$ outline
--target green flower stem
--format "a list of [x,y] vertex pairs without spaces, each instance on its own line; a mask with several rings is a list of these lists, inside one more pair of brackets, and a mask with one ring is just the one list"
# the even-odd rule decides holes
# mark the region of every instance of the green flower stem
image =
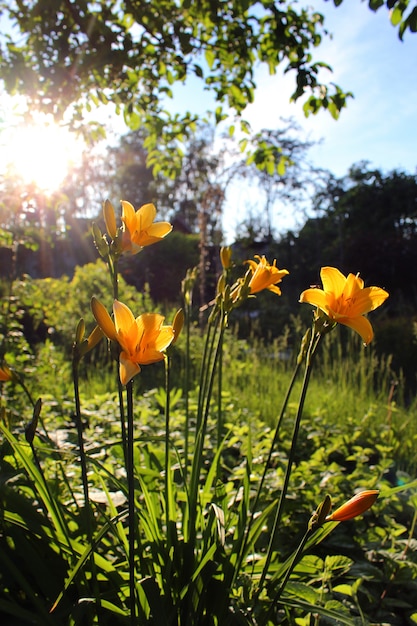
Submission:
[[118,378],[118,390],[119,408],[119,412],[121,428],[122,444],[123,452],[123,456],[125,463],[125,468],[127,465],[127,438],[126,423],[124,405],[124,400],[123,387],[121,383],[119,376]]
[[170,478],[170,473],[171,469],[170,464],[170,359],[168,355],[165,355],[164,361],[165,369],[165,438],[165,477],[164,475],[165,499],[166,527],[167,531],[167,549],[169,550],[172,543],[170,530],[171,526],[170,521],[170,504],[172,500],[172,484]]
[[131,626],[135,626],[136,622],[136,601],[135,568],[135,531],[136,527],[135,518],[135,499],[134,476],[134,450],[133,395],[133,382],[129,381],[126,386],[127,404],[127,463],[128,499],[128,516],[129,538],[129,551],[128,558],[129,564],[130,616],[130,622]]
[[118,268],[118,260],[114,258],[113,267],[113,295],[115,300],[118,300],[119,294],[119,289]]
[[191,314],[191,304],[188,299],[185,299],[185,323],[186,337],[185,360],[185,378],[184,382],[185,404],[185,419],[184,442],[184,466],[183,470],[184,474],[184,480],[186,480],[188,468],[189,433],[189,402],[190,360],[191,356],[190,351],[190,336]]
[[[33,408],[35,408],[36,403],[33,399],[31,394],[29,390],[23,381],[20,376],[15,373],[14,374],[18,383],[26,395],[29,401]],[[45,435],[49,441],[51,441],[43,420],[41,416],[39,414],[38,418],[41,425],[43,429]]]
[[307,391],[312,369],[313,362],[313,358],[322,336],[321,332],[314,332],[314,327],[306,357],[305,372],[293,429],[292,441],[282,488],[278,505],[269,541],[265,563],[263,569],[256,594],[256,596],[259,596],[266,578],[272,557],[274,544],[281,519],[286,498],[290,477],[295,456],[298,435]]
[[74,355],[72,365],[72,371],[74,391],[75,409],[75,418],[77,429],[78,445],[80,457],[84,502],[84,506],[86,514],[86,523],[87,537],[92,549],[90,558],[93,586],[98,612],[101,613],[101,604],[100,595],[98,587],[97,573],[93,548],[94,543],[93,538],[93,513],[89,496],[89,490],[87,468],[87,463],[84,445],[79,386],[79,358]]
[[[205,374],[203,383],[204,387],[200,391],[200,416],[197,422],[197,428],[190,483],[190,490],[189,536],[191,543],[195,537],[196,529],[195,520],[197,508],[198,489],[200,482],[201,469],[203,461],[203,455],[204,443],[210,406],[210,402],[213,390],[216,368],[219,358],[224,334],[225,326],[223,322],[218,333],[214,332],[210,348],[210,358],[205,362],[211,366]],[[219,320],[219,316],[216,317],[216,331],[218,328]],[[217,342],[215,345],[215,339],[217,335]]]
[[74,389],[75,411],[75,418],[77,430],[78,444],[81,466],[82,483],[83,487],[84,503],[85,509],[87,513],[87,531],[90,542],[92,538],[92,533],[91,518],[92,514],[89,496],[89,492],[86,457],[84,446],[83,431],[81,411],[79,389],[79,360],[74,357],[72,368],[73,385]]
[[302,361],[298,360],[294,369],[290,383],[287,389],[278,419],[273,439],[270,446],[268,456],[263,466],[263,471],[254,500],[251,507],[249,519],[245,531],[241,547],[239,551],[238,561],[233,573],[233,579],[232,584],[234,583],[240,571],[247,547],[250,533],[255,517],[259,501],[263,488],[267,473],[269,469],[274,449],[278,440],[281,425],[300,367]]
[[284,577],[276,593],[272,598],[272,602],[265,616],[264,620],[260,621],[260,624],[268,624],[272,618],[272,613],[278,602],[288,582],[295,567],[301,558],[306,544],[311,535],[314,533],[314,530],[308,529],[305,533],[292,557],[291,562],[288,567]]
[[203,357],[201,365],[199,383],[199,391],[197,417],[196,431],[199,431],[203,417],[204,406],[207,395],[207,388],[209,377],[209,372],[213,355],[215,342],[220,316],[215,314],[214,317],[210,317],[207,328],[205,345],[204,346]]
[[[119,408],[121,429],[123,453],[124,455],[125,465],[127,465],[127,441],[126,424],[124,408],[123,393],[123,387],[118,376],[118,388]],[[118,258],[114,255],[109,255],[107,259],[110,277],[111,278],[113,293],[113,299],[118,301],[119,290],[118,267]]]
[[217,401],[217,450],[220,447],[222,439],[223,424],[222,413],[222,375],[223,355],[224,331],[225,319],[223,314],[222,318],[223,318],[221,329],[222,329],[219,340],[218,374]]

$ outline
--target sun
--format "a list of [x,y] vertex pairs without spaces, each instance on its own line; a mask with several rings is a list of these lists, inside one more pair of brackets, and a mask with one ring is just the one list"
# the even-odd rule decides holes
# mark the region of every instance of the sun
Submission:
[[34,123],[13,126],[9,129],[6,146],[6,161],[11,170],[15,173],[26,183],[34,183],[40,190],[50,193],[57,190],[72,166],[79,162],[82,152],[82,141],[66,128],[48,120],[44,120]]

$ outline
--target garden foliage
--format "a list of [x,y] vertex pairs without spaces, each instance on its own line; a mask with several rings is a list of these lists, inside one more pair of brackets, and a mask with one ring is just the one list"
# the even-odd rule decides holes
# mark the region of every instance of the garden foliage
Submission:
[[[168,318],[153,312],[149,297],[131,291],[119,280],[119,262],[169,236],[170,224],[154,221],[155,211],[151,204],[136,210],[124,201],[120,227],[111,204],[104,203],[105,233],[94,227],[94,242],[109,271],[107,291],[97,264],[77,273],[72,281],[47,281],[52,301],[58,292],[62,305],[48,309],[46,327],[66,337],[71,324],[76,328],[70,353],[51,338],[35,351],[17,331],[20,313],[16,301],[34,310],[41,299],[38,283],[15,284],[4,311],[1,420],[0,615],[4,624],[109,624],[224,625],[416,623],[417,607],[412,600],[416,585],[415,526],[417,519],[416,481],[393,461],[400,451],[396,434],[406,437],[397,424],[392,396],[377,427],[370,408],[364,424],[357,424],[352,411],[346,420],[331,420],[327,413],[314,414],[307,392],[314,369],[331,372],[339,368],[359,394],[382,365],[362,358],[358,344],[350,363],[360,363],[344,370],[342,355],[326,346],[340,326],[355,331],[364,343],[372,342],[373,328],[365,314],[380,306],[389,295],[379,287],[365,287],[361,278],[330,267],[321,268],[322,287],[305,289],[300,300],[313,305],[311,326],[304,333],[293,358],[281,349],[262,356],[230,333],[235,313],[267,289],[276,297],[276,307],[290,273],[260,255],[250,260],[236,278],[230,278],[233,261],[230,248],[221,249],[221,272],[213,298],[206,306],[204,339],[192,328],[193,293],[198,279],[197,270],[189,270],[182,283],[183,308]],[[288,389],[275,390],[268,420],[256,411],[281,377],[288,381]],[[72,380],[73,400],[58,384]],[[69,288],[75,289],[75,297],[66,297]],[[234,396],[238,380],[243,391]],[[71,307],[78,301],[79,315]],[[48,355],[49,366],[40,361]]]

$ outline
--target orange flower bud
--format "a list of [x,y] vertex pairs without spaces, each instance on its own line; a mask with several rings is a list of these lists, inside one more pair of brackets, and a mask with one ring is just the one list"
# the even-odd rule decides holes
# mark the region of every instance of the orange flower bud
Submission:
[[103,207],[103,214],[106,226],[107,231],[112,240],[116,239],[117,231],[117,227],[115,213],[114,208],[112,204],[109,200],[105,200]]
[[3,382],[11,381],[13,378],[13,374],[10,369],[6,366],[2,366],[4,367],[0,367],[0,381]]
[[335,521],[340,522],[349,520],[360,515],[370,508],[375,502],[378,496],[379,492],[378,490],[366,490],[357,494],[332,513],[326,517],[326,521]]
[[220,258],[222,265],[223,269],[226,270],[230,268],[231,264],[232,250],[230,246],[224,246],[226,247],[221,247],[220,252]]
[[179,309],[175,314],[172,326],[174,333],[174,337],[172,343],[172,344],[176,343],[177,340],[182,330],[184,323],[184,313],[183,309]]

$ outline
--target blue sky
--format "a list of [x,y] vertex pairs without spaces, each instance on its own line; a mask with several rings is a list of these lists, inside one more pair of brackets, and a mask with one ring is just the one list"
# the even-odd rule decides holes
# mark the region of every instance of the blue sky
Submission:
[[346,0],[337,9],[329,2],[316,0],[311,4],[326,15],[326,25],[333,34],[333,40],[328,40],[318,49],[317,54],[332,65],[334,82],[353,92],[355,97],[350,101],[337,122],[324,112],[305,120],[298,109],[295,116],[306,131],[315,139],[323,139],[322,143],[310,152],[315,164],[329,169],[337,175],[344,175],[350,165],[363,159],[369,160],[374,166],[387,170],[401,168],[412,173],[417,170],[417,34],[406,32],[403,42],[399,40],[396,29],[390,24],[387,10],[383,8],[376,13],[371,12],[365,3],[358,0]]
[[[249,106],[245,116],[254,129],[279,126],[279,118],[292,116],[299,123],[306,137],[319,143],[310,150],[309,157],[313,165],[329,170],[337,176],[344,176],[352,164],[364,160],[386,172],[393,169],[401,169],[414,174],[417,170],[417,34],[407,32],[401,42],[395,29],[390,23],[388,12],[384,7],[376,13],[371,12],[366,3],[358,0],[346,0],[336,9],[332,3],[321,0],[310,0],[310,5],[326,15],[325,25],[333,35],[332,39],[326,39],[315,52],[317,60],[323,60],[332,66],[333,72],[328,79],[355,94],[336,122],[325,110],[314,116],[305,117],[300,103],[288,103],[294,84],[294,79],[291,75],[270,77],[265,71],[259,74],[258,87],[254,104]],[[303,218],[288,207],[276,207],[276,223],[279,231],[299,225]],[[228,233],[233,230],[237,220],[232,197],[224,220]]]
[[[325,26],[333,38],[326,38],[314,52],[315,58],[331,65],[333,73],[323,70],[323,80],[337,84],[347,91],[352,91],[354,95],[336,122],[326,110],[305,118],[302,108],[302,102],[290,103],[289,99],[294,87],[295,75],[279,73],[271,77],[265,68],[259,68],[256,75],[257,88],[254,103],[248,106],[242,117],[250,122],[253,130],[280,127],[280,118],[294,117],[302,129],[301,136],[321,143],[310,149],[309,158],[313,165],[329,170],[337,176],[344,176],[351,165],[364,160],[385,172],[397,168],[413,174],[417,171],[417,35],[407,31],[402,42],[399,38],[397,29],[391,25],[388,12],[384,7],[374,14],[368,7],[368,3],[360,0],[345,0],[337,9],[331,1],[309,0],[301,5],[309,5],[325,15]],[[230,192],[224,223],[230,240],[235,226],[242,217],[242,210],[255,210],[261,203],[255,190],[243,189],[241,183]],[[204,111],[211,98],[194,84],[177,88],[173,109],[189,108],[194,111]],[[290,207],[276,207],[276,219],[280,231],[300,225],[300,215],[293,215]]]
[[323,143],[310,152],[315,164],[329,169],[337,175],[343,175],[352,164],[365,158],[381,169],[403,168],[411,173],[417,169],[417,34],[406,33],[403,41],[399,40],[396,29],[390,24],[388,11],[383,8],[376,13],[371,12],[365,3],[358,0],[346,0],[336,9],[332,3],[321,0],[309,0],[312,6],[326,15],[325,24],[334,37],[330,40],[326,38],[315,52],[316,59],[328,62],[333,68],[333,74],[323,71],[323,77],[354,93],[353,97],[336,122],[325,110],[305,119],[300,103],[288,104],[294,79],[290,75],[271,77],[261,72],[255,104],[248,108],[246,116],[256,129],[259,125],[274,127],[279,116],[294,116],[308,136]]

